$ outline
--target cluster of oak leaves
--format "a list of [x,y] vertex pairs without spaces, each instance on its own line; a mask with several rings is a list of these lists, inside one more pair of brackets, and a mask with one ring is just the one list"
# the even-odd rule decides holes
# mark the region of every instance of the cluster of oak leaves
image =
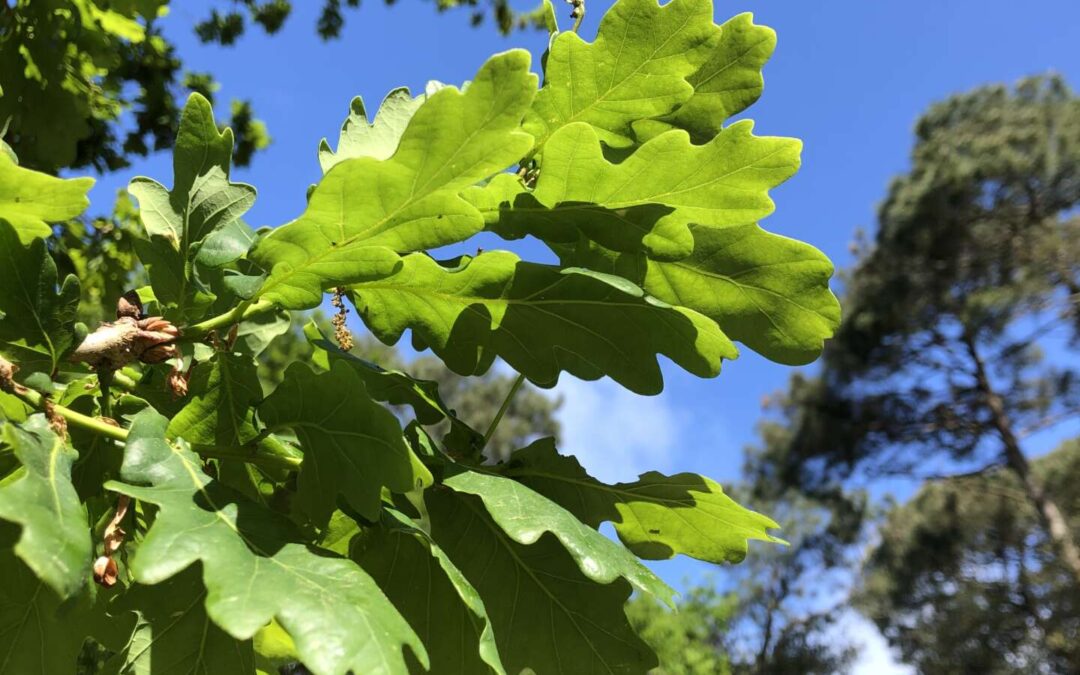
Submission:
[[[750,121],[726,122],[757,99],[775,35],[743,14],[717,27],[710,0],[619,0],[603,18],[595,42],[553,30],[541,85],[520,49],[495,55],[461,89],[433,84],[420,96],[394,90],[370,124],[357,98],[334,151],[324,142],[318,154],[324,173],[297,220],[256,233],[241,218],[255,200],[255,189],[229,180],[232,134],[218,129],[208,102],[196,95],[187,102],[175,146],[173,187],[140,177],[130,183],[146,233],[136,248],[150,283],[119,300],[118,320],[89,330],[77,323],[78,279],[59,280],[46,243],[52,224],[81,214],[91,179],[62,180],[20,168],[12,155],[0,157],[0,510],[1,532],[0,654],[2,672],[69,672],[94,644],[98,672],[267,672],[299,660],[315,673],[471,672],[644,673],[656,659],[628,624],[622,606],[634,590],[671,601],[672,591],[639,561],[683,554],[711,562],[737,562],[775,523],[731,501],[713,480],[693,474],[646,473],[634,482],[606,486],[543,438],[496,466],[483,461],[484,434],[453,418],[434,385],[356,358],[308,325],[312,362],[291,364],[281,385],[265,396],[255,373],[256,356],[289,327],[289,311],[316,308],[330,289],[353,305],[372,333],[392,344],[409,328],[416,348],[432,350],[459,374],[483,374],[497,358],[538,386],[553,386],[563,371],[588,381],[606,376],[643,395],[662,390],[658,354],[699,377],[715,377],[739,341],[775,361],[794,364],[812,361],[839,319],[828,260],[811,246],[763,231],[756,223],[774,208],[767,192],[798,170],[800,144],[794,139],[753,136]],[[511,240],[531,235],[555,252],[559,265],[530,263],[502,250],[438,261],[426,251],[464,241],[484,230]],[[436,439],[425,428],[449,417],[449,432]],[[610,521],[622,544],[597,531]]]

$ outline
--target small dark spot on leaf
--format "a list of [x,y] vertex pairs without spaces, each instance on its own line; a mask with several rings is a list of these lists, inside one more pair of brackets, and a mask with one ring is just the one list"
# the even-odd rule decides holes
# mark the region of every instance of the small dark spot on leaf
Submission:
[[660,534],[660,530],[658,529],[651,529],[650,528],[649,533],[653,535],[658,535]]

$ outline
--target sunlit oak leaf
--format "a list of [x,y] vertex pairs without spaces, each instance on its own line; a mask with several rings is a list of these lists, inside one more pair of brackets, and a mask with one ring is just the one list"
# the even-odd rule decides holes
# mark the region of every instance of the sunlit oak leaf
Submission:
[[325,173],[337,164],[347,159],[358,157],[370,157],[380,160],[387,159],[393,155],[408,124],[414,114],[427,97],[443,87],[440,83],[430,81],[424,93],[413,98],[408,88],[403,87],[392,90],[382,101],[373,121],[368,122],[366,110],[362,98],[358,96],[351,101],[349,117],[343,123],[336,150],[324,139],[320,142],[319,151],[320,166]]
[[412,329],[416,344],[429,346],[453,371],[465,375],[485,373],[497,356],[540,386],[553,386],[563,370],[588,381],[606,375],[635,392],[653,394],[662,390],[663,382],[656,356],[663,353],[689,372],[706,378],[718,375],[722,359],[734,359],[738,352],[714,322],[695,312],[658,301],[624,279],[579,268],[564,269],[522,261],[510,252],[493,251],[464,262],[457,268],[446,268],[424,255],[405,256],[401,270],[385,279],[353,286],[350,294],[362,318],[377,337],[389,344],[395,343],[406,329]]
[[752,13],[743,13],[722,24],[721,38],[710,53],[708,60],[687,79],[694,88],[692,96],[671,113],[654,120],[642,120],[634,123],[633,127],[638,140],[643,141],[673,127],[688,131],[695,143],[704,143],[720,133],[724,123],[731,117],[741,112],[758,100],[764,88],[762,69],[776,47],[776,34],[771,28],[754,24]]
[[536,78],[529,70],[529,53],[515,49],[490,58],[463,92],[448,86],[429,96],[413,115],[392,158],[383,161],[364,156],[341,162],[332,168],[312,192],[306,211],[296,220],[274,230],[257,245],[251,257],[270,274],[259,296],[289,309],[316,307],[325,289],[375,278],[392,272],[398,258],[393,254],[429,249],[467,239],[484,227],[481,215],[457,194],[461,189],[489,177],[517,162],[532,146],[532,137],[519,130],[522,117],[535,94]]
[[768,232],[753,224],[729,228],[691,227],[695,243],[694,252],[686,258],[667,262],[650,260],[640,255],[620,255],[595,248],[578,250],[565,257],[564,264],[578,264],[621,275],[643,286],[646,292],[666,301],[685,305],[713,319],[727,335],[773,361],[795,366],[809,363],[820,355],[825,341],[837,330],[841,314],[839,302],[828,286],[834,267],[823,253],[809,244]]
[[780,527],[769,518],[743,507],[727,496],[716,482],[697,474],[685,473],[669,476],[656,472],[643,473],[637,481],[607,485],[589,476],[575,458],[558,454],[552,438],[540,440],[512,455],[505,467],[504,473],[561,505],[590,526],[598,527],[604,522],[612,522],[621,541],[637,556],[648,559],[666,559],[681,554],[718,564],[739,562],[747,556],[748,540],[778,541],[767,530]]
[[579,122],[591,125],[600,139],[610,147],[627,147],[634,143],[631,125],[634,121],[666,114],[693,95],[693,87],[687,80],[705,61],[720,36],[720,30],[713,22],[713,8],[710,0],[673,0],[662,6],[654,0],[618,0],[601,19],[596,40],[590,45],[573,32],[562,32],[553,39],[546,59],[544,84],[526,120],[525,129],[536,137],[538,150],[546,154],[546,142],[551,135],[567,124]]
[[157,515],[128,566],[136,582],[151,585],[167,580],[200,561],[206,593],[206,611],[212,621],[237,640],[247,640],[274,618],[294,640],[300,660],[316,673],[407,673],[402,649],[407,645],[424,666],[428,662],[422,644],[370,577],[353,562],[309,545],[288,519],[248,500],[204,474],[201,459],[182,441],[165,441],[168,420],[150,409],[136,415],[130,429],[122,471],[124,482],[108,482],[105,487],[158,507]]
[[53,234],[50,224],[79,216],[89,205],[88,193],[96,181],[88,177],[65,179],[20,167],[9,154],[0,153],[0,218],[9,222],[23,243],[28,243],[37,238],[44,238]]
[[72,464],[79,455],[52,428],[43,414],[35,414],[22,424],[4,424],[0,429],[4,443],[12,448],[24,471],[0,486],[0,519],[22,526],[21,535],[14,548],[15,554],[63,600],[78,593],[90,578],[92,547],[86,508],[81,502],[71,479]]

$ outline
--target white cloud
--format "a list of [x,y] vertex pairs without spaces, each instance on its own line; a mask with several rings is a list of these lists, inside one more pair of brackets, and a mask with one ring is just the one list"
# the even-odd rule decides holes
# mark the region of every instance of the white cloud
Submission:
[[834,629],[856,645],[858,654],[851,670],[852,675],[914,675],[914,669],[907,665],[900,663],[884,637],[873,623],[855,611],[849,611],[836,625]]
[[671,471],[676,452],[680,444],[680,430],[687,420],[660,395],[650,397],[635,395],[607,378],[593,382],[585,382],[564,374],[553,393],[564,398],[558,417],[562,427],[561,453],[575,455],[592,476],[607,482],[632,481],[641,473],[648,470]]

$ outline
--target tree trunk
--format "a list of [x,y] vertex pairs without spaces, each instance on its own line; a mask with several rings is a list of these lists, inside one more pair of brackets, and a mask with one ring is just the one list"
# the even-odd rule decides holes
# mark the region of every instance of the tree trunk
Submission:
[[1072,574],[1080,588],[1080,550],[1064,515],[1052,497],[1048,495],[1040,480],[1031,473],[1029,463],[1020,446],[1002,399],[991,384],[982,359],[979,354],[973,338],[967,337],[964,342],[974,363],[977,387],[984,397],[992,418],[994,427],[1003,443],[1005,464],[1018,476],[1029,500],[1035,508],[1044,528],[1058,552],[1060,560]]

